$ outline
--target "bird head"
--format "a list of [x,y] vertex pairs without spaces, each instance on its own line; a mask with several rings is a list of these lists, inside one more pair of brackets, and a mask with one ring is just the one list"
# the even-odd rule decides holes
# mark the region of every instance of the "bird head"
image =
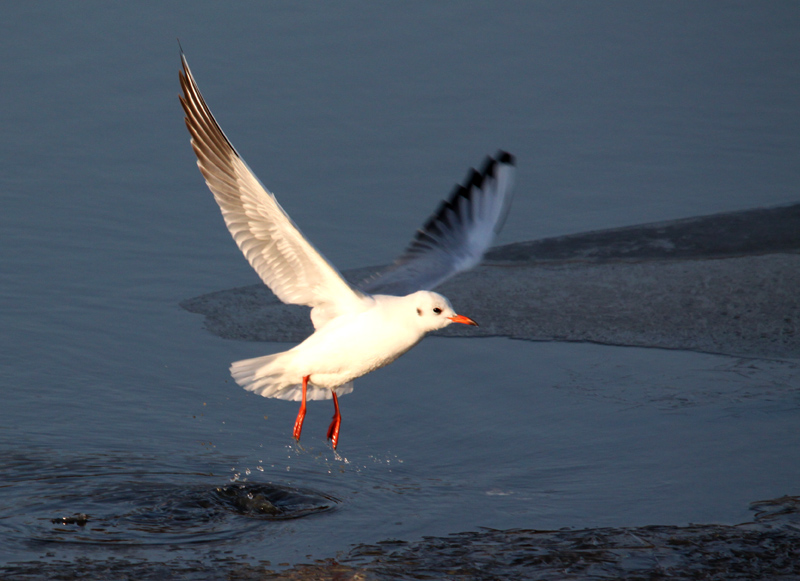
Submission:
[[465,316],[456,314],[447,298],[437,293],[426,291],[420,291],[413,294],[413,303],[420,325],[426,332],[441,329],[453,323],[459,323],[478,326],[476,322]]

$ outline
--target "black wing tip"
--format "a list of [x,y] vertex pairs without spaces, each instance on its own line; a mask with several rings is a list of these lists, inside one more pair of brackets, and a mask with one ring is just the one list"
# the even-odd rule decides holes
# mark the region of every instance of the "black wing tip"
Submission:
[[459,207],[466,202],[468,212],[472,212],[470,204],[474,195],[482,189],[487,178],[497,179],[496,170],[499,165],[515,166],[516,162],[515,156],[504,150],[498,150],[494,157],[486,156],[479,170],[473,168],[469,170],[465,180],[460,184],[456,184],[448,197],[440,203],[436,210],[416,233],[406,250],[395,262],[396,266],[408,262],[411,258],[424,253],[436,247],[439,243],[439,239],[446,234],[443,229],[449,229],[453,227],[450,211],[458,221]]
[[179,48],[179,54],[181,61],[182,67],[184,71],[188,70],[188,63],[181,43],[179,37],[177,40]]
[[465,188],[469,189],[472,188],[481,189],[484,181],[487,175],[493,175],[493,170],[491,162],[487,167],[482,167],[480,171],[471,168],[464,183]]
[[480,176],[476,178],[475,174],[477,170],[472,169],[465,183],[468,186],[475,186],[479,189],[482,187],[483,181],[487,176],[496,177],[497,165],[515,166],[516,161],[514,156],[506,151],[502,150],[498,150],[494,157],[488,155],[484,160],[478,172]]
[[456,184],[450,195],[440,206],[438,210],[433,214],[435,218],[447,207],[455,207],[459,198],[471,199],[472,192],[475,190],[481,190],[487,177],[495,178],[496,170],[498,165],[516,166],[516,159],[514,155],[504,150],[498,150],[495,156],[487,156],[484,160],[479,170],[471,168],[468,173],[465,180],[460,184]]
[[179,39],[178,38],[179,49],[179,53],[181,61],[181,65],[182,69],[179,72],[179,76],[182,80],[186,80],[186,82],[191,82],[188,80],[192,77],[187,60]]
[[197,85],[189,67],[187,60],[179,44],[183,70],[178,72],[183,94],[179,98],[185,113],[185,121],[191,134],[192,132],[191,126],[198,123],[190,109],[196,108],[196,112],[203,118],[206,129],[211,132],[208,137],[229,148],[231,154],[240,159],[241,157],[236,149],[224,133],[208,107]]
[[514,155],[506,151],[502,150],[498,150],[496,157],[497,162],[507,165],[516,166],[516,159]]

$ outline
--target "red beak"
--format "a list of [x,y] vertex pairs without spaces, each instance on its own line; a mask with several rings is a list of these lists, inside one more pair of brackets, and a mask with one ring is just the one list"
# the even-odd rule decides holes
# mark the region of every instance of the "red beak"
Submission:
[[461,315],[456,315],[451,317],[448,317],[448,319],[456,323],[460,323],[475,326],[479,325],[473,320],[465,316]]

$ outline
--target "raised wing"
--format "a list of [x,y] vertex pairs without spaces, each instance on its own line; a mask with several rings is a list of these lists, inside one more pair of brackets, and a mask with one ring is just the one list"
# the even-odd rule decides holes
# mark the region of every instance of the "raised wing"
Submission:
[[239,155],[221,129],[205,102],[196,84],[184,55],[181,53],[183,70],[179,75],[183,93],[180,100],[186,115],[185,119],[199,168],[220,207],[227,226],[240,249],[260,277],[283,303],[313,306],[312,319],[316,328],[343,312],[360,308],[362,294],[350,287],[336,270],[306,239],[278,203],[273,194],[265,188]]
[[500,150],[495,157],[487,157],[480,170],[471,169],[463,185],[458,186],[417,233],[405,252],[386,270],[359,286],[365,291],[374,294],[404,295],[419,290],[431,290],[459,272],[468,270],[477,265],[503,225],[511,203],[515,161],[513,155]]

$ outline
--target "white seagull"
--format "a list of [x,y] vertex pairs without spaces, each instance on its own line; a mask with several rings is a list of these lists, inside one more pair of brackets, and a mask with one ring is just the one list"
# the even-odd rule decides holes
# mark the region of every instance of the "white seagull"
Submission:
[[487,159],[480,171],[472,170],[463,186],[459,186],[416,235],[408,248],[391,267],[357,289],[346,282],[336,269],[311,245],[268,190],[259,181],[224,134],[201,95],[182,51],[182,70],[179,74],[183,94],[180,98],[199,169],[216,200],[233,238],[261,279],[283,303],[309,306],[315,331],[306,340],[288,351],[232,363],[231,374],[239,386],[263,396],[301,402],[293,434],[299,440],[306,411],[306,400],[332,399],[336,410],[326,436],[336,449],[341,421],[337,396],[353,391],[353,380],[388,364],[416,345],[427,333],[455,323],[478,325],[471,318],[456,314],[447,298],[429,291],[457,273],[476,266],[501,227],[510,204],[514,167],[514,156],[502,151]]

